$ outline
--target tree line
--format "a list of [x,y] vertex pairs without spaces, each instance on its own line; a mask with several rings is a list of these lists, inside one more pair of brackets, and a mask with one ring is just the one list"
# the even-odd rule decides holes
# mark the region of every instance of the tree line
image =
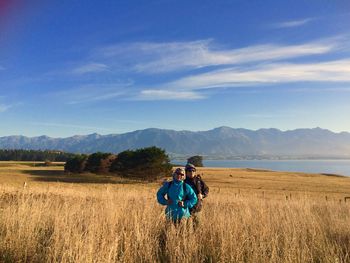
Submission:
[[[105,174],[109,173],[124,177],[151,180],[170,175],[172,166],[170,163],[170,159],[164,150],[154,146],[133,150],[128,150],[121,152],[118,154],[98,152],[90,154],[76,154],[59,151],[49,150],[36,150],[10,149],[0,150],[0,161],[34,161],[57,162],[65,162],[65,171],[68,173],[80,173],[87,172],[99,174]],[[203,166],[201,156],[193,156],[188,159],[188,161],[196,166]]]
[[60,162],[64,162],[71,158],[73,158],[77,154],[62,152],[63,151],[43,150],[34,150],[14,149],[0,149],[0,161],[43,161]]
[[83,155],[77,155],[67,161],[65,165],[65,171],[69,173],[78,173],[89,172],[99,174],[109,173],[124,177],[141,179],[146,180],[154,180],[171,174],[172,165],[170,163],[170,159],[164,150],[153,146],[134,150],[128,150],[121,152],[117,155],[110,153],[97,152],[89,155],[81,154]]

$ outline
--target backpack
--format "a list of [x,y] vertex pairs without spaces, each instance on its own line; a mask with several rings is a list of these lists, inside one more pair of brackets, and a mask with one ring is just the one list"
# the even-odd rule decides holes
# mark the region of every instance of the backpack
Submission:
[[[182,187],[183,185],[183,188],[184,196],[182,201],[185,201],[186,199],[186,184],[184,181]],[[171,180],[168,184],[168,186],[167,190],[169,191],[170,188],[172,183],[174,182],[172,181]],[[169,194],[168,197],[169,199]]]

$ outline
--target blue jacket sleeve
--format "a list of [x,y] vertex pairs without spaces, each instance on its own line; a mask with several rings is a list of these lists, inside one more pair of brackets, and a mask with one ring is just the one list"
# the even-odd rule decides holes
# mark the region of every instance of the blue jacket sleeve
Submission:
[[166,183],[158,190],[157,194],[157,198],[158,202],[162,205],[167,205],[167,200],[165,198],[166,193],[167,195],[168,189],[168,183]]
[[185,208],[192,208],[197,202],[197,197],[195,193],[190,185],[186,184],[186,199],[187,199],[184,203]]

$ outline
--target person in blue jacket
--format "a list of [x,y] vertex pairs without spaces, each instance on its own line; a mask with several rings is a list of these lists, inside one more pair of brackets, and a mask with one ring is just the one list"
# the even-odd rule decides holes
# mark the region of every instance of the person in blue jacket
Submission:
[[179,223],[183,218],[189,218],[190,214],[189,209],[193,207],[197,202],[197,197],[191,186],[185,183],[184,184],[185,176],[185,170],[182,168],[177,168],[173,174],[173,181],[164,183],[162,187],[158,190],[157,195],[157,199],[160,204],[167,206],[165,211],[167,219],[171,220],[175,223]]

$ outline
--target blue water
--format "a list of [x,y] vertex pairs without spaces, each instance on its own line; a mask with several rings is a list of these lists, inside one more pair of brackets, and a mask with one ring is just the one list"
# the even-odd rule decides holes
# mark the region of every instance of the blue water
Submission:
[[[215,167],[238,168],[257,168],[278,171],[303,172],[310,173],[317,173],[336,174],[341,175],[350,176],[350,160],[204,160],[203,162],[204,166],[209,167]],[[183,160],[173,160],[172,163],[184,165],[187,162]]]

